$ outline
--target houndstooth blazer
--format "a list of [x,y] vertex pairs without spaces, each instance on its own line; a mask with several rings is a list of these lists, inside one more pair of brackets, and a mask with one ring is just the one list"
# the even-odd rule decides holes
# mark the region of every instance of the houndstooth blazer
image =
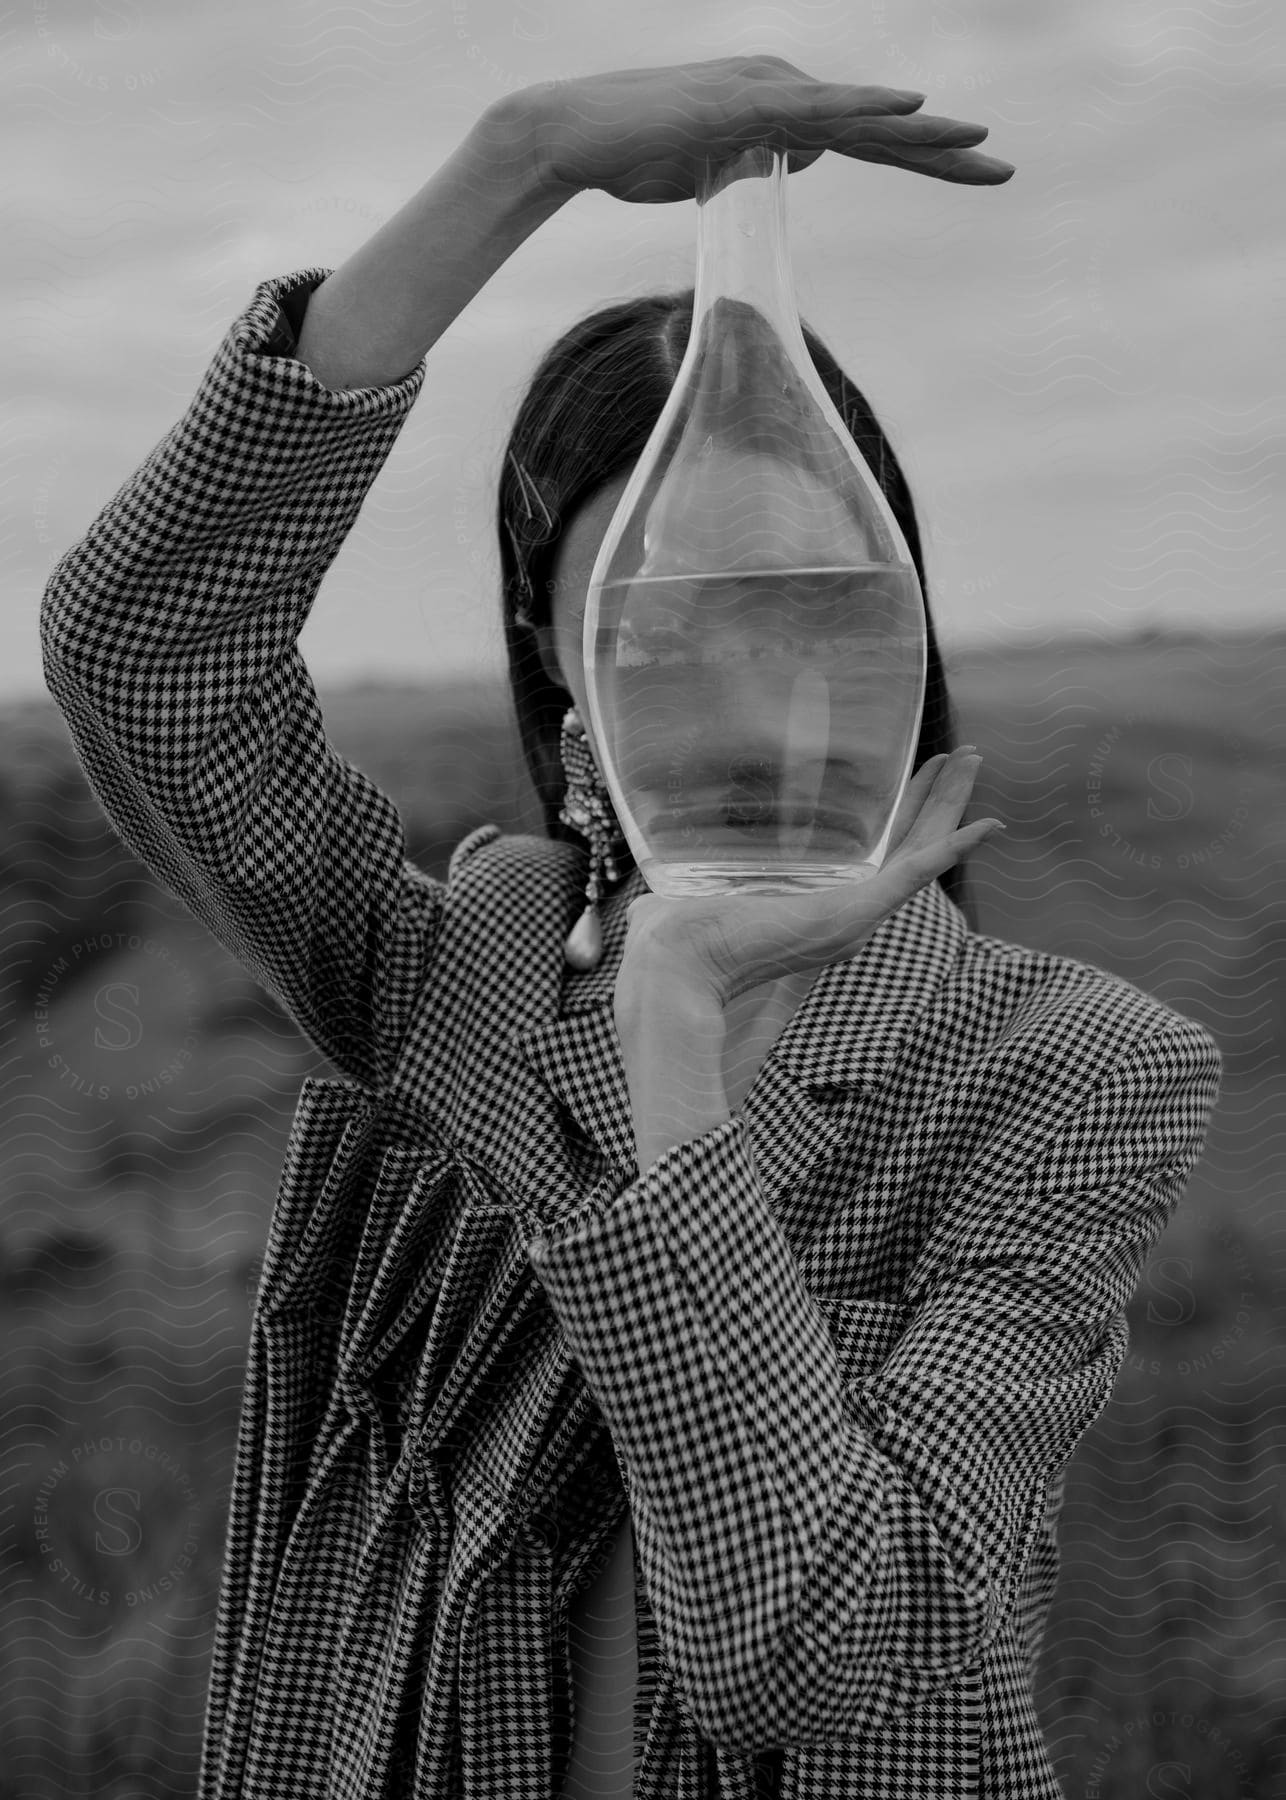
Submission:
[[1129,1341],[1124,1309],[1202,1149],[1222,1065],[1210,1034],[1134,987],[1088,965],[975,935],[935,883],[886,919],[860,954],[823,972],[772,1050],[738,1114],[639,1172],[611,1001],[637,872],[605,906],[605,956],[596,971],[565,971],[561,943],[581,904],[584,859],[573,846],[481,828],[459,845],[443,883],[410,864],[394,805],[330,747],[296,640],[321,582],[421,387],[425,365],[387,388],[328,391],[291,355],[302,304],[325,270],[264,283],[228,333],[189,409],[54,570],[41,613],[46,673],[99,800],[125,841],[287,1008],[338,1074],[304,1081],[270,1227],[249,1350],[199,1787],[201,1800],[550,1799],[567,1767],[570,1719],[565,1607],[600,1565],[628,1506],[636,1547],[636,1794],[642,1799],[1058,1800],[1030,1689],[1059,1559],[1055,1534],[1065,1463],[1109,1397]]

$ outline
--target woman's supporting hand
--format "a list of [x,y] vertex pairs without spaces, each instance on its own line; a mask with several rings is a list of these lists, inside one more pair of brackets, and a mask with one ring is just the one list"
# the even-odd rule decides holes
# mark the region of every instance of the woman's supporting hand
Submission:
[[702,1134],[729,1116],[723,1077],[724,1008],[742,992],[780,977],[816,971],[856,955],[887,916],[1003,824],[992,818],[959,827],[981,759],[965,746],[928,760],[913,776],[899,809],[884,866],[866,881],[781,896],[754,893],[676,898],[647,893],[629,904],[627,936],[614,990],[614,1018],[631,1105],[640,1172],[671,1146]]
[[705,157],[718,159],[771,134],[788,149],[788,171],[805,169],[827,150],[955,182],[992,185],[1008,179],[1013,167],[972,149],[987,135],[987,127],[916,112],[926,96],[888,87],[818,80],[776,56],[741,56],[669,67],[623,70],[538,84],[515,97],[529,110],[533,152],[549,190],[564,197],[594,187],[626,202],[649,204],[681,201],[695,197]]
[[614,991],[618,1029],[629,1022],[638,1002],[661,982],[677,984],[720,1010],[748,989],[786,975],[816,971],[856,955],[887,916],[1002,825],[992,818],[959,827],[981,760],[967,745],[927,760],[908,783],[882,867],[866,880],[784,895],[747,893],[677,898],[648,893],[630,903],[626,941]]

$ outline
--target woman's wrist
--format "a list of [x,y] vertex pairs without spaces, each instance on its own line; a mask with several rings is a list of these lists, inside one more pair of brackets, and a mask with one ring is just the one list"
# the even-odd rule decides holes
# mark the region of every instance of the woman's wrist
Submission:
[[617,992],[614,1016],[630,1102],[640,1175],[669,1148],[702,1135],[731,1117],[722,1070],[722,1055],[726,1029],[722,1008],[673,971],[631,985],[627,993]]
[[584,186],[566,175],[563,165],[568,159],[570,119],[567,108],[570,83],[552,79],[502,97],[491,109],[502,125],[523,144],[527,175],[535,195],[561,204],[584,190]]

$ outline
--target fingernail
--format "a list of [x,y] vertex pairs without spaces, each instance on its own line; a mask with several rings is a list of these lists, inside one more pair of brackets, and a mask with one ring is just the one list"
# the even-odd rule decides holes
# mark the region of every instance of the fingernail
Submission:
[[996,819],[983,821],[986,828],[985,835],[988,838],[997,832],[1003,832],[1007,830],[1007,826],[1003,821]]

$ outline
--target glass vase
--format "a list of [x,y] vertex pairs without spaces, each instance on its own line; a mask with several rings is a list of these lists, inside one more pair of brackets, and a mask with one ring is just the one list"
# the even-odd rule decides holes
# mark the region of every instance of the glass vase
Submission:
[[671,393],[617,506],[590,576],[582,641],[590,739],[631,852],[651,891],[674,896],[753,890],[781,893],[865,879],[880,868],[915,757],[925,694],[926,632],[923,596],[908,546],[877,480],[828,394],[806,348],[794,294],[786,229],[786,154],[766,141],[706,167],[697,190],[697,268],[690,338]]

